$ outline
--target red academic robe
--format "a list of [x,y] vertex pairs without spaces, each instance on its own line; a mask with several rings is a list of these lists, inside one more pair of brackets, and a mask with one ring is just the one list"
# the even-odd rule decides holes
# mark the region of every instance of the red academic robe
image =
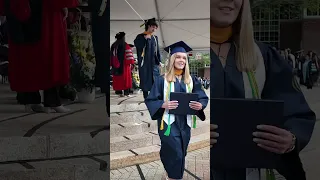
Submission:
[[[42,32],[40,41],[36,43],[19,45],[12,42],[9,36],[9,78],[11,89],[18,92],[31,92],[40,90],[44,90],[69,83],[69,78],[70,62],[66,28],[66,23],[63,19],[64,15],[62,9],[65,8],[72,8],[78,6],[78,0],[43,0],[41,32]],[[11,11],[22,21],[30,18],[29,0],[11,0]],[[4,15],[4,0],[0,0],[0,13]]]
[[134,64],[134,59],[132,51],[132,49],[126,42],[126,46],[124,56],[123,68],[123,72],[121,75],[117,76],[113,75],[113,88],[115,91],[126,90],[132,88],[132,84],[131,69],[131,65]]

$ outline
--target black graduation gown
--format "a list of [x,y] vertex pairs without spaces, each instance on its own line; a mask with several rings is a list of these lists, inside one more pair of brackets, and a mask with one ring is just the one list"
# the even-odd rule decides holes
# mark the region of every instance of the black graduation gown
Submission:
[[[95,74],[95,82],[96,86],[101,88],[101,92],[105,92],[106,97],[110,97],[109,84],[111,80],[109,64],[110,58],[110,53],[107,49],[110,45],[110,36],[108,32],[110,31],[110,22],[109,24],[110,16],[110,0],[107,1],[107,5],[105,11],[102,16],[98,16],[102,0],[89,0],[88,3],[90,9],[91,15],[92,37],[92,41],[94,49],[95,57],[96,61]],[[108,115],[110,115],[110,99],[106,98],[106,107]]]
[[[155,65],[159,65],[161,61],[160,52],[158,42],[158,37],[156,36],[155,35],[156,41],[152,36],[151,39],[145,39],[144,34],[139,34],[134,41],[134,44],[136,48],[138,60],[139,73],[140,83],[140,88],[144,91],[150,91],[153,83],[154,81],[153,70]],[[143,48],[145,48],[144,58],[144,62],[142,68],[141,66],[142,60],[142,56]]]
[[[305,180],[305,174],[299,157],[299,153],[308,143],[312,135],[315,122],[315,114],[309,107],[300,89],[293,87],[293,83],[297,85],[292,73],[292,69],[288,64],[272,47],[259,43],[258,43],[265,62],[266,72],[266,79],[263,91],[262,92],[262,99],[280,100],[284,101],[284,116],[287,120],[284,126],[293,133],[297,138],[296,150],[282,156],[283,158],[284,169],[277,169],[279,173],[283,175],[288,180]],[[239,72],[236,66],[235,53],[235,47],[232,45],[229,52],[225,68],[223,68],[217,55],[211,50],[211,67],[210,80],[212,80],[210,91],[210,97],[217,98],[225,97],[226,98],[245,98],[244,85],[241,72]],[[211,179],[218,180],[246,180],[246,173],[245,169],[215,169],[211,168]]]
[[312,72],[312,68],[313,62],[311,61],[309,61],[307,69],[305,71],[304,65],[305,63],[302,64],[302,72],[301,81],[303,85],[307,87],[307,89],[312,89],[312,88],[314,84],[314,75],[316,75]]
[[[165,169],[168,174],[169,178],[178,179],[182,179],[185,165],[185,157],[187,153],[187,148],[190,140],[191,132],[191,128],[187,125],[187,116],[175,116],[175,122],[171,124],[171,132],[169,136],[165,136],[164,133],[167,128],[166,122],[164,125],[164,130],[160,130],[160,126],[164,109],[160,107],[164,104],[163,98],[164,76],[159,76],[161,77],[156,78],[149,95],[145,101],[152,119],[158,121],[158,125],[159,129],[158,132],[161,140],[161,144],[160,157]],[[197,79],[193,77],[193,93],[198,93],[199,101],[202,105],[204,110],[207,105],[209,99],[201,87],[201,83]],[[174,87],[176,92],[186,92],[186,86],[183,82],[183,80],[180,82],[177,80]],[[198,115],[201,120],[205,120],[203,110],[201,110]]]

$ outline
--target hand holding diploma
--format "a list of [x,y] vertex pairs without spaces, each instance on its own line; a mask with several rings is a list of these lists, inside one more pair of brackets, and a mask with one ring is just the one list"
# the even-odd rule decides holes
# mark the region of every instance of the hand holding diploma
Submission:
[[210,147],[214,147],[212,146],[217,143],[217,138],[219,137],[219,133],[215,132],[215,131],[218,127],[218,126],[214,124],[210,124]]
[[253,133],[253,137],[254,135],[255,137],[253,140],[258,146],[270,152],[272,152],[278,154],[282,154],[287,153],[291,151],[295,148],[295,136],[290,132],[284,129],[279,128],[274,126],[266,125],[260,125],[256,127],[259,131]]
[[163,102],[162,108],[169,110],[176,109],[177,108],[179,104],[178,105],[178,101],[168,101],[164,103]]
[[189,106],[190,108],[198,111],[202,109],[202,104],[196,101],[190,101]]

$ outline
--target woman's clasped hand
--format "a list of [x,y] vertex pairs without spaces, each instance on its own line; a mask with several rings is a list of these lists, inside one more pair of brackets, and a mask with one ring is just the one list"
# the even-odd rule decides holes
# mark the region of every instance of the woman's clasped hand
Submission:
[[[279,128],[274,126],[266,125],[259,125],[258,124],[257,129],[259,131],[253,132],[253,142],[254,142],[260,147],[270,152],[272,152],[278,154],[282,154],[287,153],[293,150],[295,146],[295,136],[290,132],[284,129]],[[218,129],[218,125],[212,124],[210,126],[210,146],[213,147],[213,145],[217,143],[219,135],[220,134],[215,131]]]

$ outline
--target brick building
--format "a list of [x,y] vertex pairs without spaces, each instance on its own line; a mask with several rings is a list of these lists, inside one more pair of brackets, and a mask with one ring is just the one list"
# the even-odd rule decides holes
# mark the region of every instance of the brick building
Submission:
[[266,7],[255,7],[252,11],[253,15],[254,35],[257,40],[260,41],[272,44],[274,46],[281,49],[289,48],[295,51],[303,49],[307,51],[311,50],[320,53],[320,0],[319,1],[318,5],[318,9],[316,12],[312,12],[306,9],[301,9],[301,4],[290,4],[274,5],[270,5]]

